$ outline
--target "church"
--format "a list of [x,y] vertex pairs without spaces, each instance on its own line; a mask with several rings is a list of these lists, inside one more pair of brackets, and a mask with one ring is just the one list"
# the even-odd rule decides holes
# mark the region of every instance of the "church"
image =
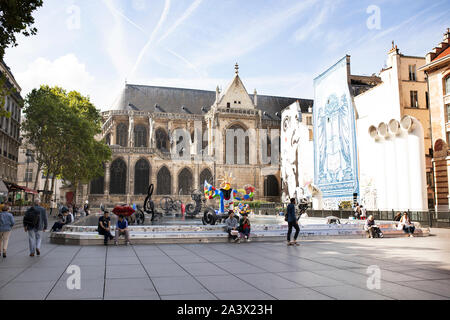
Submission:
[[222,93],[217,86],[215,91],[127,84],[111,109],[102,113],[103,121],[101,138],[112,148],[112,160],[105,164],[105,175],[83,187],[82,194],[92,205],[105,204],[130,203],[142,204],[146,195],[149,184],[153,184],[155,188],[152,198],[157,201],[166,195],[184,201],[190,201],[190,195],[195,190],[203,191],[203,184],[205,180],[214,185],[219,186],[221,176],[231,174],[233,178],[232,186],[239,188],[249,184],[255,187],[255,200],[264,200],[280,202],[281,189],[279,157],[281,110],[298,101],[304,118],[312,128],[312,100],[289,97],[258,95],[255,89],[252,95],[248,93],[239,75],[239,68],[236,63],[234,77]]

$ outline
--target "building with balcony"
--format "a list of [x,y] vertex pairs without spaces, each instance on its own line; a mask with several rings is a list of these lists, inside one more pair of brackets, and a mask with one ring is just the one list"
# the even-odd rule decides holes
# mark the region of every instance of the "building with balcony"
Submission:
[[0,177],[6,184],[17,184],[17,176],[18,158],[20,142],[19,130],[20,130],[21,109],[23,104],[23,100],[20,94],[21,88],[15,79],[10,69],[3,60],[0,60],[0,75],[4,80],[2,80],[3,85],[9,90],[15,88],[14,92],[5,97],[5,102],[4,107],[6,111],[10,113],[10,117],[0,116]]
[[429,94],[429,110],[431,125],[431,138],[433,149],[433,155],[432,162],[434,174],[434,183],[436,203],[435,205],[437,210],[449,210],[449,197],[450,155],[449,151],[450,137],[450,29],[448,28],[445,33],[442,41],[426,55],[425,64],[418,69],[426,74],[428,82]]

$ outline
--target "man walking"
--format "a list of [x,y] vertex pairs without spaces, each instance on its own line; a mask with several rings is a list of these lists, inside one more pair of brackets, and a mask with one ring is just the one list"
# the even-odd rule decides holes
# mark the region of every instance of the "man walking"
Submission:
[[37,197],[34,201],[34,205],[27,210],[24,217],[23,223],[25,232],[28,232],[29,242],[30,255],[32,258],[35,254],[40,255],[41,241],[41,236],[40,232],[47,230],[47,217],[46,212],[44,208],[40,206],[40,201]]
[[[286,220],[288,223],[287,244],[288,246],[292,245],[296,245],[296,246],[300,245],[296,241],[300,231],[297,220],[295,212],[295,198],[290,198],[290,203],[287,207],[287,213]],[[293,226],[295,229],[294,240],[295,241],[291,242],[291,234]]]

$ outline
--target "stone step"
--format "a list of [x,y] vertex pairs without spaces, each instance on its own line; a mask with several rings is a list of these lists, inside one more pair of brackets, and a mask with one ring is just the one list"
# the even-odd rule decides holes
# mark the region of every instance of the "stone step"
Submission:
[[[161,232],[154,232],[136,231],[130,230],[130,240],[134,243],[188,243],[211,242],[228,242],[228,234],[223,231],[210,231],[178,232],[171,231]],[[103,244],[103,237],[96,232],[70,232],[66,231],[52,233],[50,237],[52,243],[65,244],[94,245]],[[299,240],[315,239],[352,238],[367,238],[367,233],[361,229],[351,231],[339,229],[305,230],[305,227],[299,234]],[[278,229],[280,230],[252,230],[251,235],[252,241],[284,241],[286,238],[286,230]],[[382,229],[384,237],[406,237],[407,235],[402,231],[400,231],[392,228]],[[429,236],[429,228],[418,228],[415,232],[414,236]]]

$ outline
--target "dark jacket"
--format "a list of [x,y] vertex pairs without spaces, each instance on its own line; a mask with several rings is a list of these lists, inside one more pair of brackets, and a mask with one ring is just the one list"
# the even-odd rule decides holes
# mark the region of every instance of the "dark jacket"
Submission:
[[35,210],[39,212],[40,214],[39,225],[37,229],[40,231],[41,231],[48,228],[48,223],[46,211],[43,207],[39,206],[33,206]]
[[[239,230],[243,230],[244,222],[244,218],[241,218],[239,224]],[[251,226],[250,221],[251,220],[247,219],[247,223],[249,227]]]
[[293,222],[297,221],[296,216],[295,209],[295,205],[291,203],[287,207],[287,216],[288,222]]

